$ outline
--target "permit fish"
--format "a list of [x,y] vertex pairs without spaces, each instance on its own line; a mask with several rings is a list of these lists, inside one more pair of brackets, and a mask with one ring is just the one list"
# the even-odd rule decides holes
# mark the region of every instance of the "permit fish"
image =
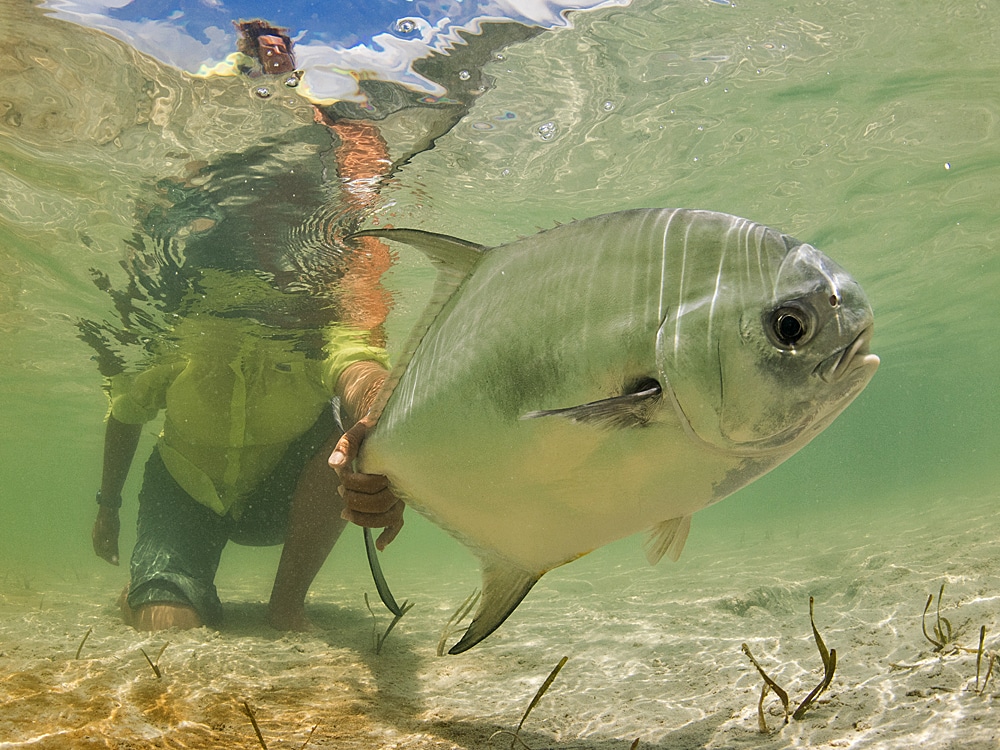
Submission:
[[680,556],[695,512],[730,495],[787,459],[827,427],[870,381],[880,361],[870,350],[874,314],[861,287],[846,271],[813,246],[746,219],[706,210],[644,209],[612,213],[570,223],[494,248],[439,234],[406,228],[359,232],[416,247],[439,268],[433,297],[388,377],[373,411],[379,418],[357,457],[360,471],[385,475],[406,503],[467,545],[482,561],[482,596],[472,624],[449,653],[465,652],[501,626],[544,573],[615,540],[648,529],[646,552],[651,563]]

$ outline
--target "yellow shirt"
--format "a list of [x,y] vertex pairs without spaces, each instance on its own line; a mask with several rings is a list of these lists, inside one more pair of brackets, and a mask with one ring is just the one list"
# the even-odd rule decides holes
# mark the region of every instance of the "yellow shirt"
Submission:
[[123,374],[111,379],[111,415],[125,424],[147,423],[165,408],[165,422],[157,447],[169,472],[187,493],[222,516],[229,512],[239,517],[239,503],[273,470],[290,444],[314,424],[322,409],[329,408],[337,381],[346,367],[358,361],[376,361],[386,365],[385,351],[362,344],[361,335],[341,326],[332,326],[327,330],[326,359],[310,359],[294,348],[294,342],[252,321],[201,315],[181,321],[170,339],[175,349],[157,364],[136,374]]

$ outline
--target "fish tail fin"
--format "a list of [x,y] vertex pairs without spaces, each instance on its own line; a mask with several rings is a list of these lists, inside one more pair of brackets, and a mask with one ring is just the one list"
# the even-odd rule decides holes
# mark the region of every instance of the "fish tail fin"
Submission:
[[483,576],[482,595],[479,607],[470,626],[461,639],[449,650],[449,654],[459,654],[470,649],[495,631],[517,607],[541,576],[541,573],[530,572],[502,560],[493,560],[483,563]]

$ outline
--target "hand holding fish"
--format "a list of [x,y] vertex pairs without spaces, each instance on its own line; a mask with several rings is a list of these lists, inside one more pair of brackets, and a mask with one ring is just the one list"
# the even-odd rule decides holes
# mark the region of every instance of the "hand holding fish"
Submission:
[[374,427],[374,421],[369,416],[360,420],[341,437],[329,459],[329,464],[337,474],[341,482],[339,491],[345,502],[346,507],[342,514],[342,518],[363,527],[384,529],[376,541],[377,548],[381,551],[396,537],[403,525],[404,503],[393,494],[386,476],[378,474],[366,474],[356,472],[351,468],[368,431]]
[[357,362],[347,368],[338,381],[337,392],[347,416],[355,421],[354,426],[347,430],[338,442],[329,459],[329,465],[337,474],[341,484],[338,490],[345,502],[346,507],[341,518],[363,527],[385,529],[375,542],[378,549],[383,550],[396,536],[402,527],[404,503],[397,498],[389,486],[389,481],[385,475],[356,472],[353,467],[367,434],[374,429],[378,417],[372,415],[372,408],[388,374],[381,366],[373,362]]

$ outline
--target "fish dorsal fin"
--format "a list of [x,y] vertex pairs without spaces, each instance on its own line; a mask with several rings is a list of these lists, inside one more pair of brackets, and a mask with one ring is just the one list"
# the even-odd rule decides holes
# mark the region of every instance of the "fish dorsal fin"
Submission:
[[541,573],[530,572],[499,558],[483,559],[482,584],[482,594],[479,606],[471,624],[461,639],[449,650],[449,654],[459,654],[473,647],[496,630],[517,607],[541,576]]
[[601,427],[619,429],[644,426],[649,423],[653,409],[659,402],[663,391],[658,382],[651,380],[642,380],[629,393],[576,406],[549,410],[535,411],[524,414],[520,419],[534,419],[553,416],[561,417],[577,423],[592,424]]
[[487,247],[442,234],[409,229],[378,229],[358,232],[351,235],[346,239],[369,236],[400,242],[411,246],[423,252],[434,264],[438,271],[435,287],[423,312],[413,327],[406,345],[398,356],[369,413],[377,419],[402,377],[416,349],[440,312],[458,289],[487,249]]
[[345,239],[370,236],[407,244],[419,250],[433,262],[440,271],[450,274],[459,273],[463,279],[488,247],[443,234],[411,229],[374,229],[360,231],[350,235]]
[[673,518],[662,522],[650,530],[649,534],[643,546],[648,560],[651,565],[656,565],[665,554],[674,562],[678,561],[690,531],[692,517],[688,515],[681,517]]

